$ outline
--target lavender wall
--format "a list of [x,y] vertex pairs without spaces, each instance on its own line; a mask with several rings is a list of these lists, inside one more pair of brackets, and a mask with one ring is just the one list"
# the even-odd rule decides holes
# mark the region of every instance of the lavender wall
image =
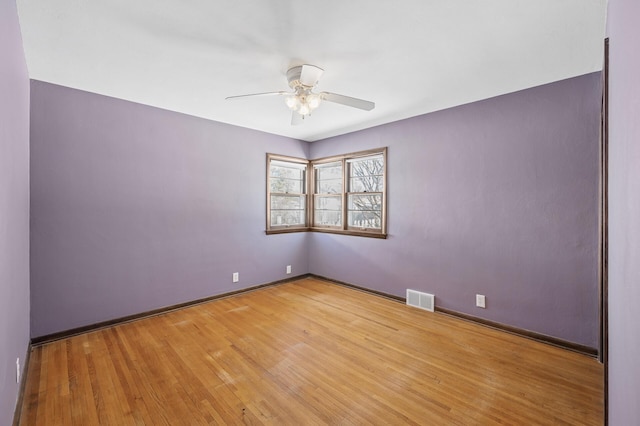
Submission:
[[[318,142],[311,144],[311,157],[316,158],[388,145],[389,239],[381,240],[317,233],[310,237],[310,272],[400,296],[409,288],[435,293],[438,306],[596,348],[598,343],[597,230],[597,180],[599,116],[601,87],[600,72],[571,79]],[[487,309],[475,308],[475,293],[487,295]]]
[[611,425],[636,425],[640,424],[640,325],[638,318],[638,306],[640,302],[640,79],[640,57],[638,53],[638,41],[640,37],[640,3],[636,0],[610,0],[608,14],[608,28],[610,40],[610,47],[609,172],[609,399],[609,417]]
[[[309,144],[36,81],[32,82],[31,168],[32,172],[32,336],[38,336],[280,279],[287,264],[293,264],[295,274],[310,272],[401,296],[408,287],[435,293],[439,306],[594,347],[597,343],[597,156],[600,74],[596,73],[315,143]],[[381,240],[324,234],[264,235],[264,173],[265,151],[314,158],[389,145],[389,239]],[[473,307],[476,292],[488,296],[487,310]],[[230,275],[239,270],[241,285],[231,284]]]
[[[302,157],[308,156],[306,143],[32,80],[31,89],[31,174],[32,332],[34,337],[286,278],[285,266],[293,265],[293,275],[308,273],[307,234],[265,236],[265,167],[267,151]],[[232,272],[240,272],[240,283],[232,284]]]
[[0,425],[11,425],[20,386],[16,383],[16,358],[20,358],[23,366],[29,341],[29,83],[15,1],[11,0],[0,0],[0,277]]

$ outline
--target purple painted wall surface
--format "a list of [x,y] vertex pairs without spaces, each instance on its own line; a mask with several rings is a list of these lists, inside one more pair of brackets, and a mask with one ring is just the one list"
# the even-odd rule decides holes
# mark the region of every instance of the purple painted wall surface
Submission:
[[640,56],[637,51],[640,38],[640,3],[636,0],[610,0],[608,14],[608,28],[610,40],[609,129],[609,354],[609,419],[612,426],[640,425],[640,322],[638,318],[638,307],[640,303]]
[[[293,265],[293,276],[308,273],[307,234],[265,235],[265,168],[267,151],[307,158],[308,147],[306,143],[32,80],[31,89],[31,169],[32,337],[39,336],[286,278],[285,265]],[[240,283],[231,283],[232,272],[240,272]]]
[[[311,144],[311,159],[388,145],[388,240],[381,240],[317,233],[310,236],[310,272],[320,275],[400,296],[409,288],[435,293],[438,306],[597,348],[598,342],[597,207],[599,119],[601,84],[599,72],[318,142]],[[475,293],[487,296],[487,309],[475,308]]]
[[16,358],[20,358],[23,372],[25,357],[29,342],[29,83],[15,0],[0,0],[0,277],[0,425],[11,425],[20,386],[16,383]]

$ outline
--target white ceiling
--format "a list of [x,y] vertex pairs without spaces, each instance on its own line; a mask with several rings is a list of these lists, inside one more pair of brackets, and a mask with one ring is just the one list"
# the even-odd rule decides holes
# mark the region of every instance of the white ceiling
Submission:
[[[312,141],[600,70],[605,32],[606,0],[277,0],[40,0],[17,0],[30,78],[307,141]],[[302,126],[291,126],[290,114],[281,97],[264,97],[225,101],[226,96],[269,91],[288,90],[285,74],[288,67],[305,63],[321,66],[325,71],[317,89],[375,101],[375,109],[368,112],[324,102]]]

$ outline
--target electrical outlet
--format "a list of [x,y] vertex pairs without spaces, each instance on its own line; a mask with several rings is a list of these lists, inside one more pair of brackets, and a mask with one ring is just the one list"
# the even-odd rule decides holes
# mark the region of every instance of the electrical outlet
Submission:
[[476,297],[476,307],[485,308],[486,308],[486,300],[485,295],[481,295],[477,294]]
[[238,272],[234,272],[232,276],[232,282],[235,283],[239,282],[239,274]]
[[286,274],[291,274],[292,270],[292,269],[291,265],[287,265],[286,268]]
[[16,383],[20,383],[20,371],[21,373],[20,364],[20,358],[17,358],[16,361]]

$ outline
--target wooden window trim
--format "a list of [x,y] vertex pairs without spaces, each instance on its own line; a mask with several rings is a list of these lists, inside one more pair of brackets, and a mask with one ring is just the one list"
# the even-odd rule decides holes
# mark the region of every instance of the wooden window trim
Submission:
[[[304,232],[308,231],[309,219],[309,161],[305,159],[274,154],[267,153],[266,164],[266,234],[273,234],[299,232]],[[271,200],[272,196],[271,187],[271,165],[272,161],[278,161],[299,164],[305,166],[304,191],[301,195],[305,195],[305,223],[302,225],[271,225]]]
[[[313,232],[326,233],[383,239],[387,239],[387,199],[388,195],[387,188],[387,147],[373,149],[326,157],[310,160],[275,154],[267,153],[266,182],[267,189],[266,212],[266,235],[299,232]],[[348,193],[348,187],[349,171],[347,165],[348,160],[371,156],[379,154],[383,156],[383,189],[380,193],[382,197],[381,216],[381,229],[370,229],[352,226],[348,226],[348,195],[357,193]],[[291,162],[306,165],[306,226],[281,226],[275,227],[271,225],[271,201],[270,178],[270,166],[272,160]],[[342,211],[342,225],[338,226],[334,225],[315,226],[315,199],[325,194],[316,194],[316,183],[315,166],[333,162],[342,162],[342,171],[343,175],[342,182],[341,205]]]

